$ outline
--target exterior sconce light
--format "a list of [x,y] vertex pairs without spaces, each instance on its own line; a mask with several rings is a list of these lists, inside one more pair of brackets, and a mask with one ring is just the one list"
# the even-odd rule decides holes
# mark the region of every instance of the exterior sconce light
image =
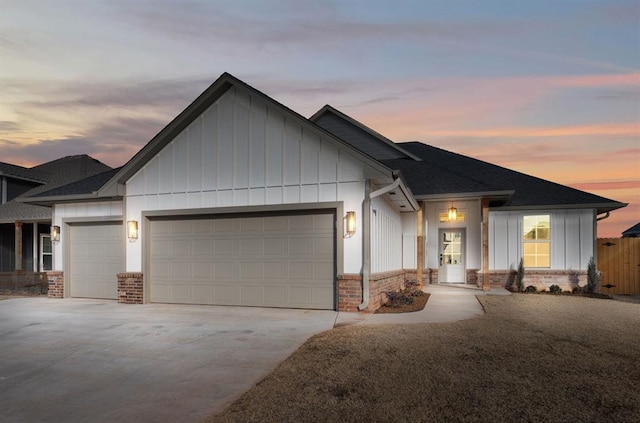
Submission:
[[455,222],[457,219],[457,210],[455,207],[451,206],[448,210],[448,220],[451,222]]
[[135,242],[136,239],[137,241],[138,235],[138,222],[135,220],[129,220],[131,221],[127,221],[127,236],[129,240],[129,242]]
[[356,230],[356,216],[355,211],[348,211],[346,215],[346,235],[347,237],[351,237],[355,234]]
[[60,240],[60,226],[55,225],[50,227],[50,233],[51,241],[55,243],[59,242]]

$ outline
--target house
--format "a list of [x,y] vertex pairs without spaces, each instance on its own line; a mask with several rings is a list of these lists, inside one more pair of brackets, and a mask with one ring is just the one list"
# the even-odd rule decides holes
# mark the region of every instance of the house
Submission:
[[622,232],[622,237],[625,238],[631,238],[640,237],[640,223],[638,223]]
[[52,211],[51,207],[24,203],[22,199],[59,186],[64,185],[85,177],[111,168],[86,155],[65,157],[30,168],[0,162],[0,277],[15,285],[19,279],[26,280],[37,278],[38,273],[52,270],[53,262],[50,237],[51,215]]
[[522,256],[530,283],[571,285],[584,278],[587,261],[595,254],[597,216],[625,206],[620,203],[416,142],[398,144],[327,105],[309,120],[234,77],[225,73],[110,178],[88,179],[29,197],[26,202],[53,208],[53,225],[60,228],[60,240],[54,244],[54,270],[49,273],[49,296],[109,298],[125,303],[183,303],[375,311],[384,299],[384,292],[399,289],[407,278],[431,283],[464,283],[481,286],[504,285]]

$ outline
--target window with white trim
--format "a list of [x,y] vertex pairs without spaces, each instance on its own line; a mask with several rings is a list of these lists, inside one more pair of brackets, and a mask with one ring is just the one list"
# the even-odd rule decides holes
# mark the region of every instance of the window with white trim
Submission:
[[550,227],[550,215],[532,215],[523,217],[523,262],[525,268],[550,268],[550,254],[551,250]]
[[48,271],[53,269],[53,262],[52,245],[51,238],[49,234],[40,234],[40,272]]

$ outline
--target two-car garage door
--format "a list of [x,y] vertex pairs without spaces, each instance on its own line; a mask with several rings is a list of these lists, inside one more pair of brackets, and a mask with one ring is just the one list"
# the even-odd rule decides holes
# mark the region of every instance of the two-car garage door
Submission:
[[335,297],[334,283],[335,273],[335,213],[309,213],[266,215],[254,215],[186,218],[182,217],[156,218],[149,221],[149,298],[150,302],[198,304],[234,305],[301,308],[334,309]]

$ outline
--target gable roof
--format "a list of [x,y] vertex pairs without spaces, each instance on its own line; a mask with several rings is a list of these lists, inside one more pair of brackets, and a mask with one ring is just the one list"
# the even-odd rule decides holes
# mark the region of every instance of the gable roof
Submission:
[[494,205],[503,209],[515,208],[519,209],[551,207],[556,208],[593,208],[602,213],[627,206],[622,203],[529,175],[476,159],[417,142],[400,143],[403,148],[423,158],[423,163],[404,159],[386,160],[382,161],[390,167],[401,170],[417,199],[425,199],[451,194],[485,193],[483,194],[506,194],[502,200]]
[[[26,221],[31,220],[38,221],[51,219],[51,208],[35,204],[26,204],[32,197],[45,192],[111,169],[110,167],[87,155],[75,155],[61,158],[30,168],[16,167],[27,171],[25,176],[35,175],[43,181],[42,185],[35,187],[12,200],[0,206],[0,222]],[[15,165],[11,168],[15,170]]]
[[402,148],[397,144],[375,131],[329,105],[326,105],[309,119],[324,129],[340,138],[359,150],[364,152],[377,160],[384,160],[410,158],[414,160],[421,161],[420,157],[416,156]]
[[170,142],[185,129],[199,116],[204,112],[232,87],[241,89],[259,98],[280,111],[321,136],[363,161],[369,166],[386,175],[390,178],[394,178],[392,170],[379,161],[370,156],[365,152],[354,147],[340,138],[258,90],[231,75],[225,72],[210,86],[151,140],[108,181],[98,192],[98,196],[103,197],[115,196],[124,194],[123,184],[129,179],[151,159],[156,155]]
[[640,223],[638,223],[633,226],[629,228],[622,232],[622,237],[640,237]]

